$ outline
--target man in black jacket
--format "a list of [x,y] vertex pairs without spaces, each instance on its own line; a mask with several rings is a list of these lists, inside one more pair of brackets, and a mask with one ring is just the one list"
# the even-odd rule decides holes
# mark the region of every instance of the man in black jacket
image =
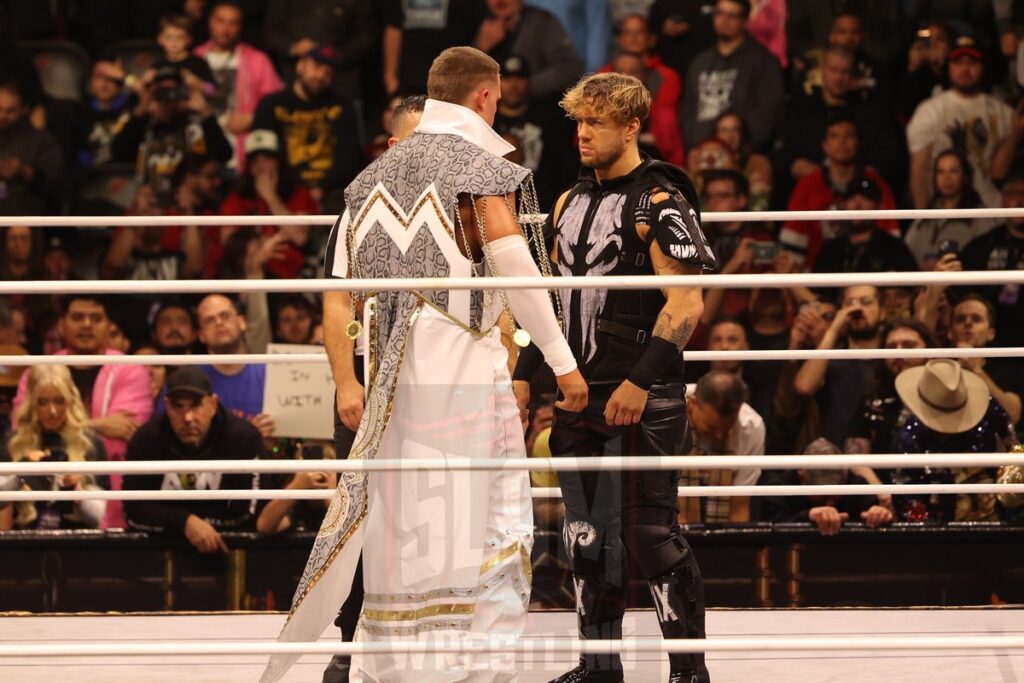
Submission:
[[[260,434],[249,422],[233,415],[220,406],[206,375],[195,367],[185,367],[172,372],[167,380],[166,413],[154,417],[137,431],[128,444],[126,459],[130,461],[164,460],[251,459],[265,458],[267,454]],[[164,501],[141,500],[125,502],[125,513],[130,525],[139,529],[183,535],[201,553],[227,552],[228,548],[220,534],[222,530],[247,526],[254,517],[256,500]],[[169,472],[162,475],[127,475],[124,480],[124,489],[168,490],[258,489],[259,476],[246,473],[205,473],[193,474]]]

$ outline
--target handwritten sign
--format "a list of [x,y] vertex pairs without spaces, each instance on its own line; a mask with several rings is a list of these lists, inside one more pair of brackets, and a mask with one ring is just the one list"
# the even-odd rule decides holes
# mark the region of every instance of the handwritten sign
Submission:
[[[320,439],[332,439],[334,433],[335,385],[325,353],[323,363],[275,363],[267,365],[263,410],[274,418],[276,426],[274,436],[281,437]],[[290,344],[269,344],[266,351],[271,354],[317,353],[324,351],[322,346]]]

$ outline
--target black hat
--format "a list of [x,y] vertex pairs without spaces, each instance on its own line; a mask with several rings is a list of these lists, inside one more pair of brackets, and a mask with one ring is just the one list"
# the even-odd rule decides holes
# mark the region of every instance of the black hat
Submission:
[[952,62],[963,56],[969,57],[977,61],[983,61],[984,55],[977,41],[971,35],[961,35],[956,38],[948,57],[948,61]]
[[530,78],[530,73],[529,65],[526,60],[518,56],[510,56],[501,64],[501,75],[504,77],[515,77]]
[[196,366],[186,366],[175,370],[169,375],[166,381],[166,392],[168,396],[187,393],[201,398],[212,395],[213,391],[210,381],[206,374]]
[[846,199],[856,196],[861,196],[880,204],[882,201],[882,192],[880,186],[873,180],[867,178],[863,178],[853,182],[844,194]]

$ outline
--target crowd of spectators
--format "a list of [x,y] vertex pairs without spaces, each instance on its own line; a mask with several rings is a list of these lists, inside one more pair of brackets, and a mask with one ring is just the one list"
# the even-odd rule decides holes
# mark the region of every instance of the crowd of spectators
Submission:
[[[0,230],[0,280],[304,278],[320,275],[325,226],[280,226],[273,217],[340,212],[349,180],[411,130],[403,114],[421,109],[429,63],[448,45],[472,44],[498,59],[504,73],[495,129],[515,146],[514,159],[533,170],[545,212],[579,169],[572,124],[557,105],[559,94],[587,71],[621,71],[644,81],[654,105],[640,137],[643,152],[687,168],[700,192],[703,211],[1024,207],[1024,0],[845,0],[191,0],[83,0],[71,3],[5,3],[0,18],[0,215],[182,216],[180,226],[34,229],[16,225]],[[690,349],[897,349],[1021,345],[1024,329],[1016,324],[1024,302],[1018,285],[820,289],[771,287],[772,273],[997,270],[1024,266],[1024,219],[931,219],[706,223],[720,272],[764,274],[759,290],[707,290],[704,316]],[[687,400],[695,453],[738,454],[1006,451],[1016,445],[1024,392],[1024,360],[980,357],[956,362],[830,360],[689,364]],[[161,366],[93,366],[0,373],[0,416],[11,423],[0,457],[16,460],[112,458],[302,457],[303,445],[273,439],[274,417],[263,412],[263,366],[213,364],[169,374]],[[69,297],[0,297],[0,351],[96,355],[265,352],[268,343],[322,344],[321,302],[313,295]],[[847,500],[726,498],[685,500],[679,518],[686,523],[807,520],[834,534],[844,521],[996,520],[1010,517],[992,497],[923,498],[881,496]],[[200,551],[223,549],[217,529],[249,524],[266,533],[302,526],[324,510],[283,503],[204,510],[148,504],[92,506],[24,505],[0,509],[0,528],[155,526],[183,533]],[[683,484],[990,481],[995,469],[857,470],[689,471]],[[22,483],[29,488],[121,487],[120,478],[66,477]],[[261,227],[197,227],[191,216],[266,215]],[[956,402],[960,423],[935,420],[905,395]],[[527,433],[531,451],[544,455],[550,408],[537,404]],[[140,476],[137,486],[217,488],[222,478],[174,476],[161,482]],[[323,473],[299,475],[279,486],[330,489],[336,479]],[[306,444],[306,456],[332,457],[325,445]]]

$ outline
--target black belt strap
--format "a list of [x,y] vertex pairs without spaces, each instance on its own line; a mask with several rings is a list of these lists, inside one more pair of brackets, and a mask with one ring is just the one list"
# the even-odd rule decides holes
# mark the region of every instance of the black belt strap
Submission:
[[641,345],[646,344],[650,335],[647,331],[619,324],[609,320],[599,319],[596,324],[597,330]]
[[636,267],[642,267],[647,262],[647,254],[640,252],[622,251],[620,254],[620,262],[628,265],[632,265]]

